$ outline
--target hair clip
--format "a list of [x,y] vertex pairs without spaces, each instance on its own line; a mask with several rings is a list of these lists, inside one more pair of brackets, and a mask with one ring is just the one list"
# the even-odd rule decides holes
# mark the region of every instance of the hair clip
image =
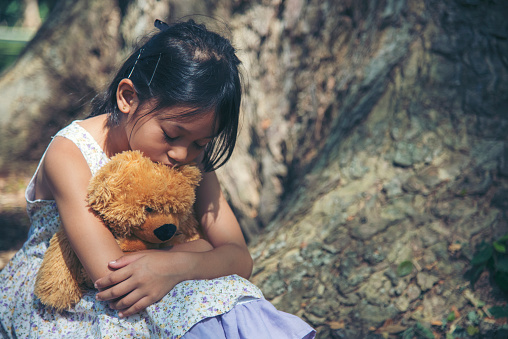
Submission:
[[156,19],[154,23],[154,27],[157,28],[162,31],[168,29],[169,27],[170,26],[166,23],[158,19]]
[[151,85],[153,78],[157,69],[157,67],[160,61],[161,57],[161,53],[159,53],[159,56],[153,72],[149,82],[148,84],[148,88]]
[[136,59],[132,69],[131,70],[128,76],[128,79],[130,79],[130,77],[132,74],[138,61],[139,60],[142,53],[144,49],[145,48],[141,48],[139,51],[139,53]]

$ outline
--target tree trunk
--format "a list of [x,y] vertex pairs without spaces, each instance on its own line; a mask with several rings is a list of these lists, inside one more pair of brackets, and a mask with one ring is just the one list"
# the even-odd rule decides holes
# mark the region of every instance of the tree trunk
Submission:
[[[254,6],[235,20],[234,32],[244,38],[239,40],[251,79],[245,108],[246,120],[240,142],[241,150],[225,170],[222,177],[239,214],[261,226],[263,233],[250,243],[255,265],[253,280],[277,307],[300,315],[318,328],[322,337],[366,337],[370,329],[393,323],[378,330],[418,333],[417,321],[430,330],[431,324],[446,318],[451,308],[457,307],[462,315],[475,310],[471,303],[471,291],[463,275],[468,268],[476,243],[490,241],[508,232],[507,214],[508,174],[508,53],[508,5],[504,2],[466,1],[383,1],[374,2],[293,0],[271,6]],[[487,285],[475,296],[489,303],[505,299],[496,287]],[[410,273],[402,277],[398,268],[410,267]],[[492,329],[483,322],[480,329],[484,335]],[[450,331],[446,325],[439,331]]]
[[[474,293],[463,276],[478,242],[492,240],[508,232],[508,23],[508,5],[502,1],[460,0],[387,0],[383,1],[275,0],[258,2],[196,1],[187,7],[180,2],[161,5],[159,16],[136,1],[121,9],[112,2],[88,1],[63,1],[27,49],[18,63],[0,79],[3,106],[0,112],[0,169],[13,161],[31,163],[39,157],[53,133],[87,109],[87,102],[104,83],[118,61],[117,54],[124,55],[138,34],[150,28],[155,16],[177,18],[198,11],[226,20],[243,62],[247,83],[238,148],[229,164],[219,171],[221,181],[249,242],[256,266],[252,280],[279,309],[299,315],[318,329],[320,338],[366,337],[375,328],[380,333],[405,333],[410,338],[431,329],[443,335],[451,330],[450,324],[430,327],[446,318],[454,306],[462,316],[454,326],[468,327],[466,313],[480,311],[476,298],[491,305],[507,299],[483,277]],[[480,321],[473,325],[485,336],[497,329],[493,323]]]
[[113,1],[88,0],[84,1],[61,0],[14,65],[4,73],[0,79],[0,90],[2,94],[2,104],[0,108],[0,168],[4,171],[23,170],[28,166],[32,170],[34,164],[40,157],[52,135],[71,120],[87,114],[90,100],[106,83],[119,63],[131,49],[139,35],[146,33],[153,27],[153,17],[165,17],[169,14],[167,5],[154,0],[150,1],[131,1],[121,8]]

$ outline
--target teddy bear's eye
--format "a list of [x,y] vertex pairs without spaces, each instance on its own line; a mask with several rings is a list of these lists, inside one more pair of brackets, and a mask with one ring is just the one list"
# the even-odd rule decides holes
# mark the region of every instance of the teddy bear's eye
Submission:
[[153,212],[153,209],[151,207],[147,206],[146,205],[145,210],[148,214],[149,213]]

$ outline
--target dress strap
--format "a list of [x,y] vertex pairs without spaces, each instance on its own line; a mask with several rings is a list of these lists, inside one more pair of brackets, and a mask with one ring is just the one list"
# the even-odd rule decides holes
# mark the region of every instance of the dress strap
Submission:
[[88,131],[78,124],[79,120],[73,122],[68,126],[58,132],[55,136],[62,136],[74,142],[83,155],[91,171],[92,176],[105,164],[109,161],[109,159],[97,142]]

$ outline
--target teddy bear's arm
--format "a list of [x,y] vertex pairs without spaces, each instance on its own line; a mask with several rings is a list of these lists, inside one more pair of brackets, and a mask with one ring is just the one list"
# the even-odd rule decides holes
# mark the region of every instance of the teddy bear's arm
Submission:
[[50,244],[44,256],[44,258],[36,278],[34,293],[41,301],[44,305],[50,306],[60,311],[67,310],[75,305],[82,298],[82,290],[91,284],[91,282],[74,252],[64,231],[61,229],[50,239]]

